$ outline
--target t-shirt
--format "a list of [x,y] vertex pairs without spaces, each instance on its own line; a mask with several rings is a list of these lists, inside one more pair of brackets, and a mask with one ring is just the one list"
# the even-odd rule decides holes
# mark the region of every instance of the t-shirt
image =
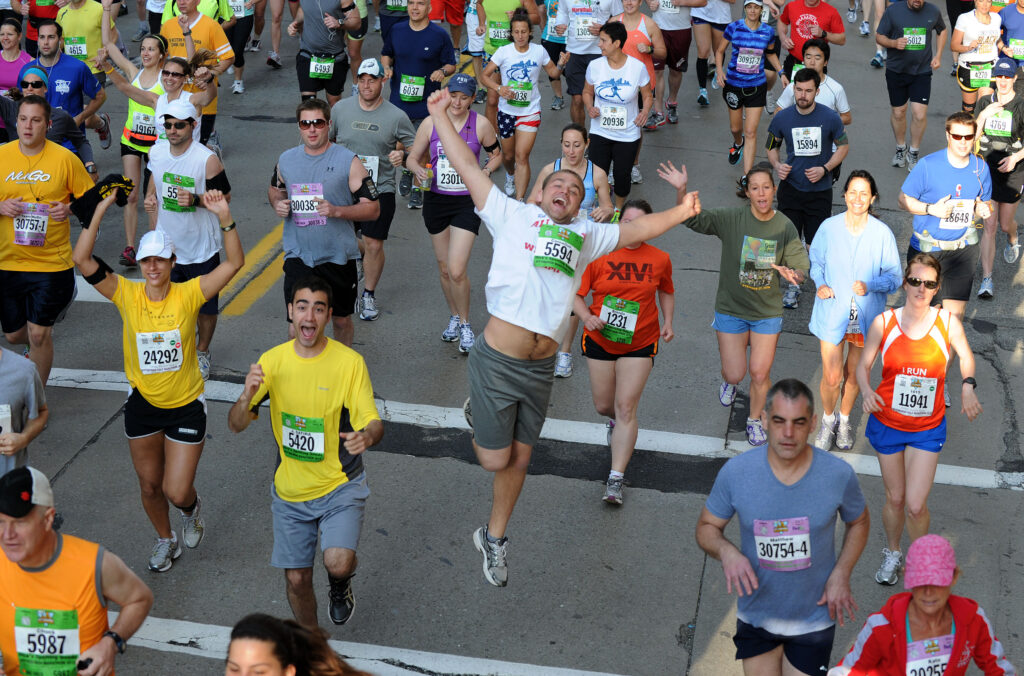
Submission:
[[[1006,104],[1001,112],[989,116],[985,123],[984,127],[978,129],[978,151],[987,158],[992,152],[1011,153],[1019,151],[1024,145],[1024,99],[1018,94]],[[975,111],[975,119],[979,118],[983,110],[996,100],[996,96],[994,92],[991,96],[979,97]],[[1021,168],[1019,163],[1015,170]]]
[[732,20],[731,9],[732,5],[722,0],[708,0],[704,6],[691,8],[691,18],[698,18],[709,23],[726,25]]
[[395,168],[387,158],[388,153],[396,149],[396,142],[401,142],[407,149],[412,147],[416,131],[407,115],[388,101],[384,101],[373,111],[364,111],[358,101],[358,97],[347,97],[335,104],[331,112],[329,139],[344,146],[360,157],[375,183],[379,193],[395,193]]
[[817,605],[836,562],[835,528],[837,515],[847,524],[863,515],[866,504],[855,473],[847,463],[815,447],[811,464],[801,479],[788,486],[779,481],[769,465],[766,447],[759,447],[730,458],[719,472],[705,506],[718,519],[729,519],[737,515],[741,541],[740,549],[750,562],[758,581],[758,589],[737,599],[737,617],[744,622],[778,635],[795,636],[823,630],[833,625],[827,605]]
[[499,47],[511,43],[510,20],[507,14],[522,6],[521,0],[481,0],[487,22],[484,26],[484,52],[493,55]]
[[546,49],[537,43],[528,43],[526,53],[519,52],[513,43],[499,47],[490,60],[500,69],[501,83],[513,89],[513,98],[509,100],[499,96],[498,110],[508,115],[517,116],[529,115],[540,112],[540,101],[539,82],[541,69],[551,61]]
[[[191,24],[192,40],[196,50],[207,49],[214,53],[218,61],[236,58],[233,50],[221,26],[214,20],[205,15],[200,13],[196,21]],[[185,42],[181,27],[176,19],[164,23],[161,29],[161,33],[169,42],[167,57],[178,56],[188,59]],[[213,115],[217,114],[218,98],[217,96],[199,113]],[[198,91],[198,87],[191,85],[187,85],[186,90],[191,92]],[[217,88],[218,84],[216,79],[208,86]]]
[[877,33],[895,40],[906,37],[907,43],[905,50],[889,49],[886,61],[887,70],[897,73],[913,75],[930,74],[934,43],[933,32],[936,36],[946,29],[940,9],[929,2],[925,2],[920,10],[913,10],[907,2],[893,2],[887,7],[878,25]]
[[722,241],[719,269],[720,273],[715,305],[716,312],[752,321],[782,316],[782,293],[777,272],[771,267],[773,263],[808,272],[810,263],[795,226],[778,210],[769,221],[762,222],[756,219],[748,206],[740,207],[706,209],[683,224],[698,233],[716,236]]
[[[200,13],[218,22],[227,21],[234,17],[236,13],[231,5],[230,0],[199,0],[196,10]],[[176,19],[181,13],[176,0],[165,3],[162,10],[161,24]],[[240,10],[244,9],[245,0],[242,0]],[[251,9],[246,16],[254,13]]]
[[591,25],[601,26],[614,14],[618,14],[623,12],[621,0],[560,0],[557,12],[556,25],[567,25],[565,34],[567,50],[570,54],[600,54],[598,43],[598,35],[592,35],[589,30]]
[[[103,9],[102,5],[94,0],[84,0],[80,7],[76,8],[69,4],[59,11],[56,20],[63,30],[64,42],[64,53],[86,63],[94,74],[101,71],[94,65],[93,60],[102,44],[102,25]],[[109,20],[114,28],[114,21],[113,17]]]
[[[332,3],[329,10],[322,9],[321,0],[301,0],[300,4],[305,18],[300,35],[300,49],[319,56],[336,56],[345,54],[345,29],[328,29],[324,24],[323,19],[324,13],[329,14],[341,22],[345,21],[344,14],[341,10],[341,3]],[[336,64],[335,68],[342,68],[344,64]]]
[[364,470],[362,454],[352,455],[344,449],[339,433],[363,429],[374,420],[380,419],[374,400],[372,384],[363,357],[348,347],[327,337],[324,350],[312,358],[303,358],[296,354],[293,340],[277,346],[262,354],[258,362],[264,373],[264,381],[251,400],[253,413],[258,413],[259,404],[270,398],[271,425],[279,450],[280,462],[275,473],[274,485],[280,499],[291,502],[307,501],[323,497],[341,485],[359,476]]
[[652,17],[659,28],[663,31],[671,31],[691,29],[691,8],[686,6],[677,6],[673,4],[672,0],[659,0],[658,8],[652,12]]
[[0,269],[10,271],[59,272],[73,267],[69,219],[58,221],[49,217],[47,211],[49,202],[69,203],[69,196],[80,197],[93,186],[93,182],[80,160],[69,150],[48,140],[38,155],[27,156],[22,153],[18,141],[0,145],[0,200],[17,199],[25,203],[22,215],[16,218],[0,215]]
[[23,66],[18,77],[22,79],[25,71],[32,66],[39,67],[47,73],[49,85],[47,89],[46,100],[51,106],[61,108],[73,116],[78,116],[83,110],[85,105],[84,98],[94,99],[101,89],[99,82],[85,63],[59,52],[53,66],[45,67],[36,59]]
[[971,63],[985,63],[994,62],[999,57],[998,44],[1001,34],[1001,23],[1000,14],[992,12],[988,15],[989,23],[985,24],[978,20],[976,10],[963,13],[958,18],[955,25],[955,29],[963,32],[963,44],[967,45],[977,40],[978,44],[975,49],[960,53],[958,57],[958,63],[961,67],[969,68]]
[[27,51],[22,50],[14,61],[8,61],[0,55],[0,91],[6,91],[14,87],[19,86],[20,74],[22,67],[26,64],[33,60]]
[[584,298],[593,291],[590,312],[606,321],[606,327],[599,331],[585,330],[585,334],[609,353],[622,354],[656,343],[659,339],[660,329],[656,292],[674,293],[671,261],[668,253],[644,242],[635,249],[621,248],[590,263],[584,272],[578,295]]
[[1002,42],[1013,51],[1014,58],[1020,62],[1024,62],[1024,14],[1017,7],[1015,2],[999,12],[1001,23]]
[[[38,419],[40,406],[45,406],[46,401],[42,381],[33,362],[10,350],[0,347],[0,435],[22,432],[28,420]],[[0,455],[0,476],[12,470],[27,464],[28,449],[24,448],[13,455]]]
[[28,0],[29,4],[29,20],[24,24],[26,40],[38,40],[38,31],[35,25],[39,19],[55,19],[59,10],[55,0]]
[[768,132],[775,142],[785,140],[787,151],[786,163],[791,165],[792,169],[785,180],[791,186],[799,191],[808,192],[831,190],[833,184],[827,171],[822,179],[813,184],[806,176],[805,170],[814,167],[824,166],[833,155],[833,143],[845,138],[846,132],[838,113],[822,105],[815,104],[812,110],[804,115],[796,105],[779,111],[773,116]]
[[214,153],[205,146],[193,141],[185,151],[176,156],[172,153],[170,143],[159,143],[151,149],[147,166],[158,203],[158,213],[156,229],[165,233],[175,244],[176,259],[179,265],[193,265],[210,261],[219,251],[222,244],[222,236],[218,217],[211,211],[201,206],[179,206],[178,201],[178,190],[185,190],[199,197],[207,192],[207,165]]
[[[560,0],[548,0],[544,3],[546,15],[546,20],[544,28],[541,35],[542,40],[564,45],[566,41],[566,35],[558,36],[554,29],[557,24],[558,5]],[[469,12],[469,7],[473,8],[472,12],[476,13],[475,2],[477,0],[473,0],[467,3],[467,12]]]
[[[850,113],[851,109],[844,87],[829,75],[824,75],[815,98],[815,102],[835,111],[840,114]],[[779,109],[786,108],[795,105],[795,97],[793,91],[793,83],[789,82],[776,102]]]
[[789,51],[797,60],[802,61],[803,47],[806,42],[814,37],[810,31],[811,27],[817,25],[824,31],[828,33],[845,33],[845,28],[839,13],[833,6],[822,0],[813,8],[808,8],[804,0],[794,0],[786,4],[778,18],[779,22],[791,26],[790,37],[794,44],[793,49]]
[[932,215],[913,215],[913,234],[910,241],[910,247],[920,250],[918,234],[924,234],[936,240],[957,240],[964,236],[974,220],[974,200],[979,197],[983,200],[990,200],[992,187],[989,168],[984,160],[975,155],[969,155],[966,168],[955,168],[949,163],[946,148],[922,157],[902,184],[901,190],[904,194],[929,204],[934,203],[948,195],[957,202],[950,217],[942,220]]
[[774,52],[775,29],[767,24],[761,22],[756,31],[751,31],[743,19],[729,23],[724,33],[724,39],[731,43],[731,55],[727,68],[726,81],[730,86],[746,88],[756,87],[766,83],[765,64],[765,53]]
[[445,65],[458,63],[455,51],[447,31],[432,22],[420,31],[412,29],[408,22],[400,22],[393,26],[380,53],[393,59],[393,74],[390,80],[390,102],[405,112],[411,120],[421,120],[429,115],[426,104],[427,99],[432,93],[440,88],[441,84],[430,79],[431,74]]
[[125,372],[128,382],[154,407],[166,409],[181,407],[201,397],[204,391],[204,383],[198,366],[195,343],[195,331],[199,309],[206,301],[200,286],[201,276],[182,283],[171,283],[167,296],[161,301],[153,301],[147,298],[144,281],[129,280],[117,274],[117,287],[111,300],[120,312],[123,321],[122,342]]
[[496,186],[492,186],[484,208],[475,210],[493,237],[493,253],[485,291],[488,311],[493,316],[528,330],[549,337],[560,344],[568,327],[568,319],[584,270],[589,263],[618,247],[619,226],[578,218],[566,225],[556,225],[538,205],[526,204],[508,197]]
[[594,87],[595,94],[594,105],[602,111],[598,118],[590,118],[590,133],[614,141],[632,142],[640,138],[642,130],[634,123],[639,111],[639,92],[641,87],[650,84],[650,78],[646,68],[642,62],[627,55],[625,64],[617,69],[612,68],[606,57],[600,57],[591,61],[586,70],[586,81]]

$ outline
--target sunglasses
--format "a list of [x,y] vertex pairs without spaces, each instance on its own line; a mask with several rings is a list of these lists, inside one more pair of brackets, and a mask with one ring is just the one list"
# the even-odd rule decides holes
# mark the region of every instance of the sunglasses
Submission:
[[162,75],[166,77],[185,77],[185,73],[181,72],[169,71],[164,68],[161,72]]
[[328,124],[327,120],[320,118],[309,120],[301,120],[297,123],[301,129],[307,129],[314,128],[320,130],[325,128]]
[[28,81],[22,80],[19,84],[22,89],[31,88],[37,88],[39,89],[47,87],[44,82],[40,80],[34,81]]
[[974,133],[968,134],[955,134],[951,132],[947,132],[951,138],[958,141],[972,140],[976,137]]
[[185,129],[190,123],[186,121],[166,122],[166,120],[163,125],[166,131],[172,129],[180,130]]
[[923,284],[927,290],[934,290],[938,288],[939,282],[934,280],[924,280],[914,277],[908,277],[904,280],[911,286],[917,288]]

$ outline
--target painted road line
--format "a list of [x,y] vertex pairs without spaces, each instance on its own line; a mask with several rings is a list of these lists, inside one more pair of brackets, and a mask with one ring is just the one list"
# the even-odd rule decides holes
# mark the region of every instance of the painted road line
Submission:
[[221,310],[222,314],[228,316],[240,316],[245,314],[253,304],[263,296],[283,276],[283,264],[286,255],[282,250],[272,261],[263,268],[261,272],[249,281]]
[[[715,459],[728,458],[750,449],[745,442],[706,436],[640,429],[635,450]],[[461,409],[390,401],[377,398],[375,402],[384,421],[417,425],[421,427],[449,429],[469,429]],[[984,489],[1004,488],[1018,490],[1024,489],[1024,473],[999,472],[987,469],[938,464],[934,483],[939,484]],[[127,391],[127,380],[122,372],[53,368],[47,386],[97,390]],[[543,439],[598,445],[605,445],[606,429],[604,424],[552,419],[547,419],[541,433]],[[209,380],[204,388],[207,401],[234,403],[242,393],[243,384]],[[834,451],[835,456],[845,460],[859,475],[881,477],[880,469],[875,456]]]
[[[404,676],[427,673],[473,675],[534,676],[613,676],[605,673],[542,666],[350,642],[329,640],[330,647],[355,668],[381,676]],[[149,617],[129,641],[132,647],[197,656],[222,661],[226,657],[231,627],[160,618]],[[118,613],[110,611],[109,620],[112,627]]]
[[246,262],[242,269],[233,277],[231,281],[220,293],[221,307],[223,309],[230,305],[234,298],[253,280],[263,272],[282,251],[282,238],[284,221],[282,220],[253,247],[245,253]]

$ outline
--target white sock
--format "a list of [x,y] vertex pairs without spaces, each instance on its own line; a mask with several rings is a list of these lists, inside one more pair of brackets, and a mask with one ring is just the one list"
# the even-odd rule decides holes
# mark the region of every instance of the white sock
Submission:
[[822,423],[823,423],[829,426],[833,425],[835,421],[835,412],[822,416]]
[[619,478],[620,479],[624,478],[624,473],[615,471],[616,470],[611,470],[609,473],[609,479],[615,478]]
[[848,425],[849,423],[849,415],[845,415],[840,413],[839,418],[840,424],[844,425]]

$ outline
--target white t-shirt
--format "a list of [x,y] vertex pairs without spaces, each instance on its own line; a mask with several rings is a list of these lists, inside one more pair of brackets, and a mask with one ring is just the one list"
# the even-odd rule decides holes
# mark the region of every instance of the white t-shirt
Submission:
[[638,91],[641,87],[651,82],[645,65],[639,60],[627,55],[625,65],[616,70],[611,67],[606,57],[601,57],[592,61],[588,66],[586,73],[586,81],[594,87],[595,93],[594,105],[601,110],[601,116],[590,119],[590,133],[615,141],[635,141],[641,137],[641,129],[634,123],[639,111]]
[[[567,331],[569,315],[585,269],[589,263],[618,247],[619,226],[578,218],[566,226],[556,226],[539,206],[520,202],[506,196],[497,186],[492,186],[484,210],[475,210],[493,237],[493,254],[485,291],[489,315],[550,338],[560,343]],[[546,251],[564,261],[571,261],[575,272],[571,275],[538,262],[536,258],[544,255]],[[563,244],[547,232],[552,228],[564,231],[558,235],[575,242],[575,249]]]
[[662,30],[679,30],[691,28],[691,7],[676,6],[672,4],[672,0],[659,0],[659,8],[653,12],[652,16],[657,26]]
[[977,18],[973,10],[960,15],[954,28],[963,32],[963,44],[966,45],[978,39],[978,46],[973,50],[959,54],[958,59],[959,66],[968,67],[970,63],[984,63],[996,61],[999,57],[997,44],[1000,38],[1001,24],[1001,17],[995,11],[989,14],[990,24],[983,24]]
[[571,54],[600,54],[597,35],[591,35],[587,29],[590,24],[600,26],[608,21],[609,17],[623,12],[621,0],[559,0],[556,21],[556,25],[566,25],[566,49]]
[[[845,90],[842,85],[829,76],[825,75],[815,99],[816,103],[821,104],[841,114],[849,113],[851,109]],[[777,100],[778,109],[786,108],[795,104],[795,98],[793,92],[793,83],[791,82],[784,90]]]
[[691,17],[701,19],[707,22],[726,25],[732,22],[731,5],[723,0],[708,0],[707,4],[702,7],[693,7],[691,10]]
[[498,110],[507,115],[521,116],[534,114],[540,112],[539,76],[542,68],[550,62],[550,56],[540,44],[529,43],[526,53],[519,52],[513,43],[498,47],[490,61],[498,66],[502,84],[512,88],[514,97],[511,101],[499,96]]

